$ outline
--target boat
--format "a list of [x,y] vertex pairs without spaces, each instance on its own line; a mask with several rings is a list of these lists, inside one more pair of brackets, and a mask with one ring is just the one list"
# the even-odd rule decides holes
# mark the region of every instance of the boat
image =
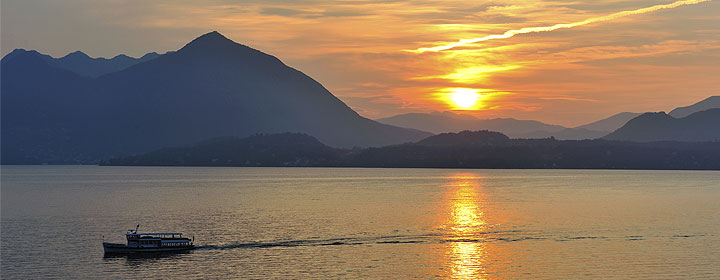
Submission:
[[194,237],[191,239],[183,237],[183,233],[139,233],[138,230],[140,225],[138,224],[134,230],[128,230],[125,236],[127,244],[103,242],[103,246],[105,254],[122,254],[145,253],[180,252],[193,250],[195,248],[194,244]]

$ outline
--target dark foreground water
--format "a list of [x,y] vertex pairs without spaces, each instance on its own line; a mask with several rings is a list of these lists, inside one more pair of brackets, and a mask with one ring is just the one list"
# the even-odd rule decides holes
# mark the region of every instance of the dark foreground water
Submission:
[[[648,278],[657,279],[720,278],[720,172],[693,171],[482,170],[295,168],[175,168],[68,166],[3,166],[1,186],[1,279],[80,278],[131,279],[140,278],[268,278],[291,279],[320,278],[455,278],[462,279],[571,278]],[[140,223],[142,232],[181,231],[194,237],[199,248],[191,253],[148,257],[103,257],[101,240],[122,242],[122,233]]]

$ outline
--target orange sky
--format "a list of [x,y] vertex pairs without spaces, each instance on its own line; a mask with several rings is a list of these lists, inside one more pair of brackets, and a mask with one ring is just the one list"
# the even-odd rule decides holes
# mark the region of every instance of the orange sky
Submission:
[[583,124],[623,111],[669,111],[675,107],[688,105],[712,95],[720,95],[720,1],[709,1],[546,32],[521,34],[508,38],[483,41],[438,52],[418,52],[414,50],[531,27],[551,26],[555,24],[579,22],[620,12],[673,3],[669,1],[629,1],[607,0],[563,2],[559,1],[318,1],[314,0],[222,1],[126,1],[55,0],[41,1],[7,0],[0,6],[2,34],[0,43],[3,55],[15,48],[35,49],[58,57],[79,49],[93,56],[111,57],[120,53],[139,56],[147,52],[175,50],[201,34],[217,30],[233,40],[274,55],[317,80],[359,113],[370,118],[388,117],[399,113],[441,111],[458,109],[447,95],[455,89],[480,93],[480,103],[465,112],[482,118],[511,117],[571,126]]

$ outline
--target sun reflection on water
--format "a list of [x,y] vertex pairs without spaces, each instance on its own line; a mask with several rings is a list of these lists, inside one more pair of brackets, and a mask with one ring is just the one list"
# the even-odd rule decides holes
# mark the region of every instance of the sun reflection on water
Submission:
[[447,186],[447,198],[449,214],[444,227],[448,235],[448,259],[451,273],[450,278],[455,279],[484,279],[486,275],[485,267],[486,253],[487,249],[482,241],[482,234],[486,231],[487,225],[484,219],[483,204],[485,197],[480,184],[481,178],[473,174],[456,174],[450,177],[450,182]]

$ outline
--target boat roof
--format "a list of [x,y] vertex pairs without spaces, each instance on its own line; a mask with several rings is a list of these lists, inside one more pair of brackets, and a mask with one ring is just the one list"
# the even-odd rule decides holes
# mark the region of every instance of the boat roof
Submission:
[[181,233],[127,233],[124,235],[184,235]]

